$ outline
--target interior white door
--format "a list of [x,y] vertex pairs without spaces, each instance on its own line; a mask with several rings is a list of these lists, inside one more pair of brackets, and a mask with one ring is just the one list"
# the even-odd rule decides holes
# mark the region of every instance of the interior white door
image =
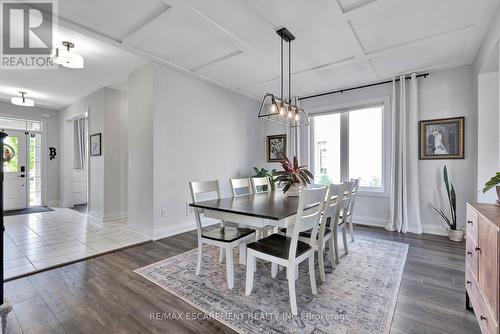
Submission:
[[4,139],[4,181],[3,185],[4,199],[4,210],[23,209],[27,207],[28,188],[27,185],[27,134],[23,131],[18,131],[9,130],[4,131],[9,136]]

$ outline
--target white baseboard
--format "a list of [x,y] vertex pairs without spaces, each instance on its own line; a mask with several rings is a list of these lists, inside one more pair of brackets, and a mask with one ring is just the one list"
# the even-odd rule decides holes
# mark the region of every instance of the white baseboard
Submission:
[[445,227],[439,225],[429,224],[422,224],[423,233],[425,234],[429,234],[443,236],[448,236],[447,231]]
[[[389,221],[386,219],[379,218],[364,216],[354,216],[353,222],[356,224],[361,225],[380,227],[384,228]],[[442,226],[431,224],[422,224],[422,229],[421,233],[435,235],[443,236],[447,236],[447,230]],[[420,234],[419,231],[410,229],[406,232]]]
[[45,202],[45,206],[54,207],[60,207],[60,203],[61,204],[58,200],[50,200]]
[[384,228],[388,222],[388,219],[374,217],[362,216],[354,215],[353,220],[354,224],[370,226],[380,227]]
[[[193,220],[190,220],[178,223],[174,226],[170,226],[157,229],[154,232],[153,240],[157,240],[172,236],[183,233],[191,231],[196,229],[196,224]],[[205,218],[202,224],[204,228],[205,227],[213,225],[219,223],[220,221],[215,219]]]
[[103,219],[100,213],[94,211],[90,211],[87,213],[87,217],[88,216],[94,219],[100,221],[98,222],[103,222]]
[[126,213],[120,212],[118,213],[114,213],[106,215],[103,219],[103,222],[117,221],[121,220],[125,220],[127,217]]

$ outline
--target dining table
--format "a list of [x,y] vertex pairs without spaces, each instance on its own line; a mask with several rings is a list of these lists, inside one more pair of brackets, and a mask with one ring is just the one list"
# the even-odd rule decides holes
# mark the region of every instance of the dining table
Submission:
[[[202,210],[205,217],[216,219],[225,222],[235,223],[243,227],[251,227],[260,229],[273,227],[276,228],[285,228],[289,237],[292,233],[292,227],[295,222],[295,217],[298,209],[299,197],[286,197],[281,190],[263,193],[246,195],[202,201],[190,204],[191,207],[197,208]],[[243,255],[246,252],[240,252],[239,262],[244,265],[246,261]]]

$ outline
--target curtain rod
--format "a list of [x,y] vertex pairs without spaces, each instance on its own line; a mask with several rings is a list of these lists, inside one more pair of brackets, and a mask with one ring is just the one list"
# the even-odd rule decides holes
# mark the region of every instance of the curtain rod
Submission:
[[[308,99],[320,97],[333,94],[339,93],[343,94],[345,92],[355,90],[372,87],[382,85],[388,84],[393,82],[393,80],[390,80],[386,81],[370,84],[354,87],[327,92],[301,97],[297,99],[300,101]],[[415,77],[419,78],[421,77],[425,78],[430,74],[428,73],[423,73],[425,74],[420,74]],[[400,81],[399,77],[398,79],[394,80],[397,82]],[[407,77],[406,80],[412,79],[411,78],[411,77]]]

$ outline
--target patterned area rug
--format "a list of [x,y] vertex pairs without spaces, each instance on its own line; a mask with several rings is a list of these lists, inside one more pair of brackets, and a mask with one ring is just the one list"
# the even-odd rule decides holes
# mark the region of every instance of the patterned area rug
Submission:
[[327,256],[324,264],[327,268],[326,283],[321,283],[318,270],[316,276],[318,286],[318,296],[312,295],[307,270],[307,261],[302,262],[296,286],[297,300],[299,315],[294,317],[290,313],[287,282],[285,272],[281,270],[275,280],[271,276],[269,263],[258,262],[252,294],[245,297],[245,266],[239,264],[235,253],[235,284],[233,290],[227,290],[225,263],[218,263],[218,248],[206,246],[204,250],[204,261],[201,274],[196,277],[195,272],[197,253],[196,249],[136,270],[135,272],[192,305],[203,312],[241,333],[389,333],[408,249],[408,244],[358,237],[355,243],[349,243],[349,254],[341,257],[341,263],[333,270]]

